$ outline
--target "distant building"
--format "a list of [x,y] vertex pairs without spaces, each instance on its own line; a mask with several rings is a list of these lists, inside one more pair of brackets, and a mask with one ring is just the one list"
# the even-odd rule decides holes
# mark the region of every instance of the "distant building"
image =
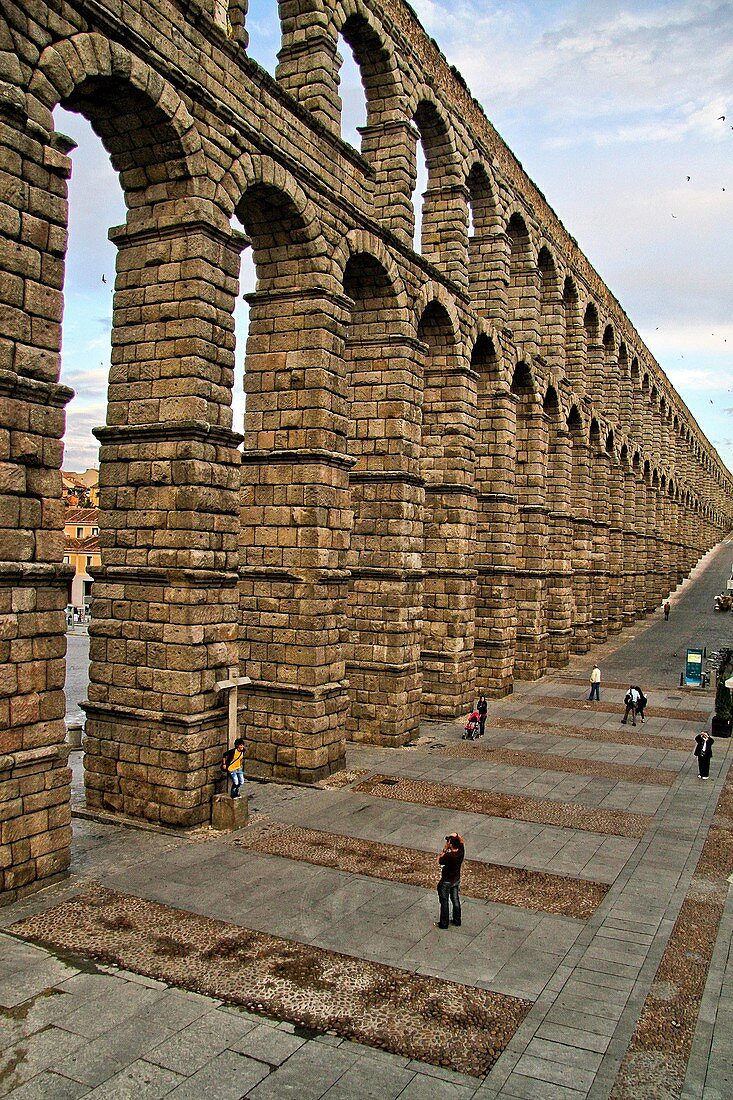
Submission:
[[75,508],[68,508],[65,522],[64,563],[74,566],[74,576],[69,584],[67,603],[77,610],[77,615],[81,612],[88,616],[93,579],[88,571],[101,564],[99,544],[98,508]]
[[71,471],[61,471],[63,496],[68,507],[77,507],[81,508],[98,507],[99,499],[99,473],[97,469],[90,468],[82,473]]

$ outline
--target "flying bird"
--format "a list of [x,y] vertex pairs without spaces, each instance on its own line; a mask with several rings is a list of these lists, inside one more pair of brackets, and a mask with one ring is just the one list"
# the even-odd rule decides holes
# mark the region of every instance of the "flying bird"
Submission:
[[691,176],[687,175],[689,176],[686,177],[688,182],[691,180]]
[[670,216],[674,219],[676,219],[677,216],[673,214]]
[[726,117],[724,114],[723,116],[719,116],[718,120],[726,121]]
[[102,283],[106,283],[106,278],[104,274],[103,275],[102,273],[101,278]]

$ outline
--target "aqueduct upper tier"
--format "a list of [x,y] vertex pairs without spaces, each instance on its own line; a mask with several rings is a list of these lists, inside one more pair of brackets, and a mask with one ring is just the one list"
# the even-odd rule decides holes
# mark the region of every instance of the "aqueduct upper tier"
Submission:
[[[110,231],[118,251],[107,419],[99,430],[102,564],[94,588],[86,762],[87,805],[183,827],[207,820],[218,761],[227,738],[226,701],[216,687],[233,667],[251,680],[239,696],[239,721],[255,776],[311,781],[343,767],[345,736],[395,746],[415,736],[419,717],[457,715],[478,689],[505,694],[516,677],[536,677],[652,609],[732,525],[731,477],[622,310],[402,0],[280,0],[282,43],[275,80],[247,56],[247,0],[0,0],[1,250],[0,652],[2,886],[8,897],[68,867],[69,781],[64,744],[65,570],[60,470],[67,389],[59,383],[70,141],[53,126],[57,104],[86,116],[108,151],[128,207],[126,223]],[[233,426],[234,324],[241,251],[251,247],[257,272],[246,343],[246,423]],[[342,140],[338,44],[341,37],[360,67],[368,109],[359,152]],[[419,250],[413,247],[417,143],[429,167]]]

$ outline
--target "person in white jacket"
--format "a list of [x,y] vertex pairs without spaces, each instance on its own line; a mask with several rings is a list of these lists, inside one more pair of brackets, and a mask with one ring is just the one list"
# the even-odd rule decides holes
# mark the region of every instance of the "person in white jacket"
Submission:
[[590,675],[590,693],[588,697],[589,701],[594,699],[600,702],[600,691],[601,673],[597,664],[594,666]]

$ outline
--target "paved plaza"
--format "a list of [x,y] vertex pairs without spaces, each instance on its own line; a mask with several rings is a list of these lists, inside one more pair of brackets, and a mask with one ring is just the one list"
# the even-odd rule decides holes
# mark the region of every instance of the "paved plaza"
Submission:
[[[0,910],[0,1093],[17,1099],[90,1097],[265,1098],[412,1100],[499,1099],[727,1100],[733,1093],[730,1064],[733,902],[733,793],[727,784],[731,742],[716,740],[709,783],[697,779],[691,739],[709,721],[714,692],[679,689],[686,647],[733,645],[733,616],[713,613],[713,599],[731,568],[733,541],[713,551],[673,599],[669,623],[656,613],[561,669],[490,705],[485,738],[473,744],[461,740],[462,721],[423,723],[419,743],[401,750],[349,745],[346,775],[312,786],[249,783],[250,825],[234,835],[199,829],[187,835],[118,825],[85,812],[80,751],[74,753],[74,845],[71,877]],[[466,837],[462,926],[436,930],[435,855],[452,829]],[[639,682],[650,699],[645,725],[621,726],[624,690]],[[71,639],[68,712],[74,718],[83,681],[84,636]],[[595,659],[602,669],[601,704],[587,702],[587,677]]]

